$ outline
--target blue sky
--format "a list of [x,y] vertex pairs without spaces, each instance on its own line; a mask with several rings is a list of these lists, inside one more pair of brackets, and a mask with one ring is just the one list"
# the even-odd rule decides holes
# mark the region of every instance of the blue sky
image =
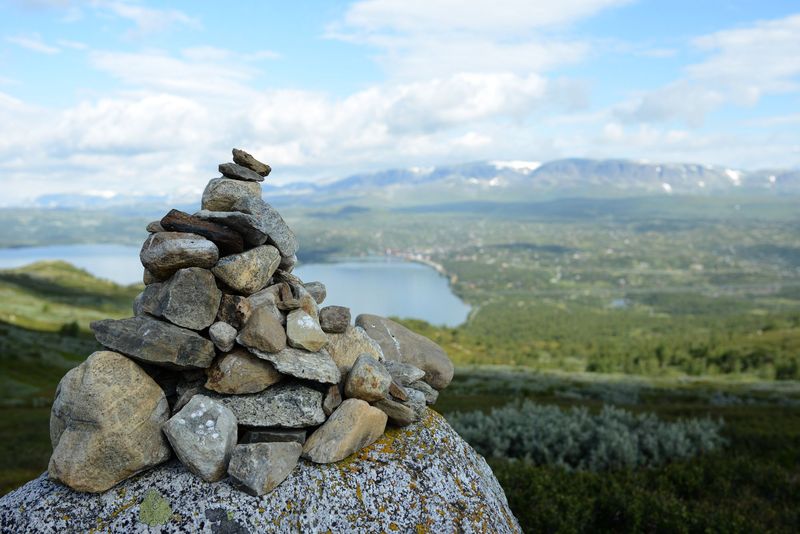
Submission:
[[744,169],[800,166],[800,5],[795,1],[768,1],[522,0],[388,0],[279,2],[7,0],[0,8],[0,204],[19,204],[46,192],[197,194],[233,145],[245,148],[273,165],[275,182],[334,179],[349,173],[394,167],[425,166],[486,159],[549,160],[564,157],[610,157],[715,164]]

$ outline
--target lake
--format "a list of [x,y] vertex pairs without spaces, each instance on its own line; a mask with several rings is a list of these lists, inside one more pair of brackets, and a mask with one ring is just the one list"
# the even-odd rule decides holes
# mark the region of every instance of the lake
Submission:
[[[456,326],[466,320],[470,308],[451,292],[447,279],[428,266],[394,259],[375,258],[367,260],[357,260],[320,264],[302,264],[295,269],[295,274],[305,281],[321,281],[327,286],[328,296],[324,304],[335,304],[350,307],[354,317],[361,313],[422,319],[436,325]],[[18,267],[42,260],[63,260],[86,270],[96,276],[124,284],[141,283],[142,269],[138,256],[140,247],[103,244],[97,245],[73,245],[0,249],[0,269]]]

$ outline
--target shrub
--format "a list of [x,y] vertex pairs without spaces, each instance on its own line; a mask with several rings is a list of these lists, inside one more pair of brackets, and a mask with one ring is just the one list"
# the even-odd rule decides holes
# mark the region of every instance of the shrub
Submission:
[[723,423],[709,419],[687,419],[670,422],[662,421],[652,414],[636,414],[606,405],[599,414],[592,414],[583,406],[561,411],[558,407],[539,405],[527,400],[494,409],[488,414],[479,411],[464,413],[454,412],[447,417],[457,432],[480,453],[487,457],[524,459],[539,465],[553,465],[571,469],[595,471],[656,466],[678,459],[683,459],[714,450],[726,443],[720,433]]

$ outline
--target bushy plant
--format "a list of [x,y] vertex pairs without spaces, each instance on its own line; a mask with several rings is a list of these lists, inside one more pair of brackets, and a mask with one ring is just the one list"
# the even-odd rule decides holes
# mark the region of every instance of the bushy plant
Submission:
[[719,433],[724,423],[710,419],[684,419],[671,422],[662,421],[653,414],[636,414],[608,405],[595,415],[583,407],[574,407],[566,411],[554,406],[539,405],[527,400],[491,410],[489,414],[478,411],[465,413],[456,412],[447,416],[451,424],[479,453],[487,457],[524,459],[539,465],[553,465],[571,469],[595,471],[657,466],[673,460],[688,458],[717,449],[726,441]]

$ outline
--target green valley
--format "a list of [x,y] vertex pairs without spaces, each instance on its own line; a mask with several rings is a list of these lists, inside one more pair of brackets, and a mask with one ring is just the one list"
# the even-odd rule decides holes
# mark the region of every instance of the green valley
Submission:
[[[661,197],[632,199],[567,199],[522,203],[471,202],[432,206],[367,207],[358,205],[282,208],[301,242],[300,261],[315,262],[388,254],[438,266],[450,279],[452,290],[473,308],[467,322],[457,327],[435,326],[411,317],[399,319],[408,327],[431,338],[444,347],[457,366],[456,378],[437,406],[443,413],[487,411],[525,399],[566,410],[577,406],[597,415],[608,405],[668,421],[706,419],[720,420],[724,445],[691,459],[677,459],[652,467],[589,472],[501,456],[489,459],[526,529],[573,532],[602,529],[703,531],[707,530],[750,531],[763,524],[776,531],[790,531],[799,518],[790,498],[800,490],[800,229],[795,197]],[[131,316],[131,302],[142,286],[124,287],[96,278],[63,262],[45,262],[0,272],[0,434],[5,445],[0,468],[0,487],[4,493],[44,471],[49,454],[48,407],[60,376],[99,347],[87,330],[93,319]],[[143,237],[142,218],[104,215],[97,229],[100,241],[135,242]],[[47,244],[46,231],[16,229],[10,216],[8,235],[33,236],[26,244]],[[65,229],[83,213],[60,211],[52,215]],[[58,242],[80,242],[67,230]]]

